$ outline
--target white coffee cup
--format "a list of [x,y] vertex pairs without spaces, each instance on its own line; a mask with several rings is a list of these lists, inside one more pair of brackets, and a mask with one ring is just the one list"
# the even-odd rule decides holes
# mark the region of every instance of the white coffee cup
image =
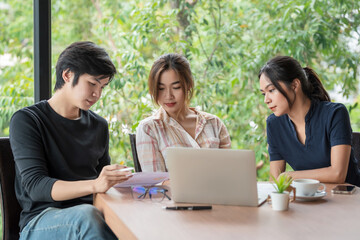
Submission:
[[[318,181],[319,180],[311,179],[296,179],[292,181],[292,186],[296,188],[296,195],[299,196],[313,196],[318,192],[323,192],[326,190],[326,186]],[[322,188],[320,189],[318,188],[322,186]]]

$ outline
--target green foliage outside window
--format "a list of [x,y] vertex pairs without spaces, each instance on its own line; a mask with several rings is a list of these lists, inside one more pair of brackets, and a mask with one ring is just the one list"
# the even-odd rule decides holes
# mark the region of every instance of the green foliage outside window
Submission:
[[[326,89],[331,90],[340,85],[342,95],[354,98],[348,105],[351,110],[351,118],[354,132],[360,129],[360,114],[357,103],[359,67],[360,2],[351,0],[332,1],[318,0],[267,1],[263,0],[194,1],[171,0],[147,1],[133,0],[125,1],[103,0],[86,0],[72,1],[58,0],[52,2],[52,45],[53,87],[55,79],[55,66],[59,53],[72,42],[82,40],[91,40],[103,47],[108,51],[117,66],[118,74],[112,82],[103,92],[102,99],[91,109],[108,119],[110,128],[110,149],[113,162],[132,165],[132,158],[128,132],[134,132],[140,120],[150,115],[156,107],[151,102],[147,87],[147,77],[153,61],[163,53],[174,52],[183,54],[189,59],[195,80],[195,90],[192,105],[219,116],[224,122],[230,132],[233,149],[255,149],[257,161],[264,161],[265,165],[258,173],[259,180],[268,180],[269,175],[268,155],[266,145],[266,117],[270,114],[259,91],[258,72],[261,66],[269,59],[276,55],[289,55],[299,60],[303,66],[307,65],[315,69],[321,77]],[[12,0],[2,0],[0,4],[0,59],[8,58],[0,66],[0,136],[8,136],[10,116],[18,109],[33,103],[33,16],[32,1]]]

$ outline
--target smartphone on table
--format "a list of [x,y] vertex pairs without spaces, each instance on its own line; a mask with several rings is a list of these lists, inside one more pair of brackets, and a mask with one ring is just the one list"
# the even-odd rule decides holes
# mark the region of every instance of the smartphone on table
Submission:
[[352,185],[339,185],[335,186],[332,190],[332,193],[339,194],[351,194],[355,191],[356,187]]

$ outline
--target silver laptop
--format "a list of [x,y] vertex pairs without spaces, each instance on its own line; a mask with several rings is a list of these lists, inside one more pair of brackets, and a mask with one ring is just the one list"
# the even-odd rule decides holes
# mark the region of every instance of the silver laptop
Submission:
[[169,173],[172,199],[176,202],[216,204],[227,205],[254,206],[259,206],[265,201],[267,196],[258,197],[256,174],[255,156],[254,151],[249,150],[213,149],[177,148],[168,148],[165,154],[166,163]]

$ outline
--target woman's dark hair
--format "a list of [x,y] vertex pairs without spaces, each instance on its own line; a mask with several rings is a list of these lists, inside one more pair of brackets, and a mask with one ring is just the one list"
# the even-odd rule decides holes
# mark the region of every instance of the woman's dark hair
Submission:
[[171,53],[160,56],[153,64],[148,78],[149,92],[153,101],[158,105],[158,87],[162,73],[169,70],[174,70],[179,79],[180,84],[185,96],[186,104],[188,105],[191,99],[193,92],[193,88],[194,84],[189,62],[187,60],[184,56],[174,53]]
[[109,83],[116,73],[116,69],[109,56],[104,49],[100,47],[94,43],[89,41],[83,41],[81,42],[74,42],[63,51],[60,55],[56,65],[56,82],[54,90],[60,89],[64,84],[64,80],[62,76],[63,71],[70,71],[74,73],[74,78],[72,86],[75,86],[78,82],[79,77],[83,74],[88,74],[94,76],[99,76],[103,79],[109,77]]
[[330,101],[330,98],[327,92],[324,88],[318,76],[315,71],[308,67],[302,68],[299,62],[293,58],[288,56],[277,56],[268,61],[261,69],[258,76],[260,80],[260,78],[263,73],[271,82],[286,98],[291,108],[292,104],[289,97],[279,83],[279,81],[283,82],[289,89],[294,79],[299,79],[301,83],[302,90],[307,97],[311,100]]

